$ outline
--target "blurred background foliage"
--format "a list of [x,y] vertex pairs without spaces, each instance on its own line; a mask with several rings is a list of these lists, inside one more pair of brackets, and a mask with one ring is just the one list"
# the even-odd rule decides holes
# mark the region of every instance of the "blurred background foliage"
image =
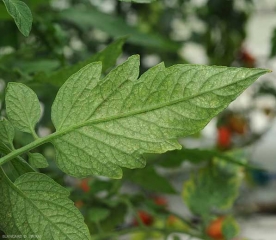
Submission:
[[[184,0],[167,0],[145,1],[150,4],[141,4],[136,1],[95,0],[25,0],[33,15],[32,30],[29,37],[24,37],[18,30],[11,16],[7,13],[4,4],[0,3],[0,115],[5,116],[4,90],[7,83],[11,81],[21,82],[28,85],[37,93],[43,109],[43,116],[37,128],[40,136],[46,135],[54,131],[50,116],[51,106],[58,89],[69,76],[90,62],[103,61],[103,74],[107,73],[117,64],[123,61],[130,55],[137,54],[141,56],[141,73],[163,60],[167,67],[174,64],[193,63],[242,67],[258,67],[258,61],[244,46],[247,24],[255,9],[254,0],[206,0],[202,1]],[[199,133],[188,139],[179,139],[184,146],[193,146],[194,141],[200,142],[194,146],[208,149],[200,149],[189,148],[164,154],[160,156],[148,155],[148,166],[144,169],[126,170],[122,180],[111,180],[100,177],[78,180],[65,175],[56,168],[53,160],[54,152],[50,145],[42,145],[37,151],[43,153],[49,161],[49,167],[39,170],[52,177],[58,182],[72,190],[72,199],[84,215],[91,232],[96,239],[107,239],[118,236],[112,232],[115,228],[119,231],[142,225],[173,229],[206,239],[216,239],[209,230],[205,231],[214,218],[221,219],[227,216],[228,224],[223,233],[230,240],[237,232],[236,222],[229,215],[240,215],[232,207],[239,195],[239,191],[243,178],[251,186],[265,185],[275,177],[274,173],[263,170],[252,165],[246,152],[247,148],[260,139],[268,131],[275,114],[275,100],[276,94],[275,85],[268,81],[254,85],[250,91],[250,100],[253,104],[241,109],[232,106],[214,120],[212,140],[202,141],[205,133]],[[180,216],[170,208],[174,202],[167,194],[181,196],[190,212]],[[264,128],[255,131],[251,124],[257,107],[267,120]],[[16,133],[15,147],[21,147],[32,140],[28,134]],[[133,236],[134,239],[160,238],[160,233],[145,231]],[[276,55],[276,29],[272,37],[270,58]],[[13,174],[16,166],[11,163],[6,166],[12,179],[17,177]],[[199,55],[196,62],[191,61],[190,55]],[[262,100],[264,96],[269,96],[271,100]],[[0,153],[5,154],[7,149],[2,148]],[[257,210],[251,207],[248,212]],[[181,186],[185,181],[183,193]]]

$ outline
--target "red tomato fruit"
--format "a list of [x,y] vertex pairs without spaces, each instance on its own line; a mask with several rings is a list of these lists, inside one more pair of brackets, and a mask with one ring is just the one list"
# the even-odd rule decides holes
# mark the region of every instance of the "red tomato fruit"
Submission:
[[224,239],[222,231],[222,228],[224,217],[220,217],[218,218],[210,223],[210,224],[206,230],[206,232],[208,235],[209,236],[215,240],[222,240]]
[[[143,224],[147,226],[151,226],[153,224],[154,220],[154,218],[148,213],[146,211],[140,210],[139,212],[138,210],[138,215],[140,219],[143,223]],[[138,224],[137,220],[135,218],[134,223],[134,225],[137,226]]]
[[87,177],[86,179],[82,179],[80,183],[80,188],[85,192],[89,192],[90,191],[89,180]]
[[224,126],[218,128],[217,145],[219,148],[226,149],[230,147],[231,145],[231,133],[230,129]]

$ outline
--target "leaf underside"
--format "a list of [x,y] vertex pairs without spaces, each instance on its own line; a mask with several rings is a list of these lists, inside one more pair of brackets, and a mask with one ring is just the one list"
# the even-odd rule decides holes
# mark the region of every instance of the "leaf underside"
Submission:
[[10,82],[6,90],[7,92],[5,97],[6,105],[6,109],[8,117],[13,126],[22,131],[29,133],[33,133],[36,123],[40,120],[41,111],[40,104],[36,94],[30,88],[25,85],[21,83],[14,83]]
[[0,228],[7,235],[13,236],[18,235],[23,236],[27,239],[31,239],[35,237],[41,239],[57,240],[78,239],[87,240],[91,239],[87,228],[83,221],[83,217],[79,211],[74,206],[72,201],[68,199],[69,192],[56,183],[50,178],[43,174],[37,173],[27,173],[19,177],[13,185],[0,168],[0,206],[1,204],[0,213],[1,219],[0,224]]
[[69,78],[59,91],[52,107],[52,119],[57,131],[57,137],[52,139],[57,154],[56,159],[58,167],[68,174],[78,177],[85,177],[92,174],[103,175],[114,178],[120,178],[122,174],[121,167],[134,168],[140,168],[145,166],[145,161],[142,153],[162,153],[167,151],[182,148],[176,139],[199,131],[214,117],[260,76],[269,71],[262,69],[230,68],[224,67],[193,65],[177,65],[167,68],[162,63],[150,69],[137,80],[139,73],[139,56],[132,56],[127,61],[110,72],[104,79],[100,79],[101,73],[101,64],[97,62],[88,65]]

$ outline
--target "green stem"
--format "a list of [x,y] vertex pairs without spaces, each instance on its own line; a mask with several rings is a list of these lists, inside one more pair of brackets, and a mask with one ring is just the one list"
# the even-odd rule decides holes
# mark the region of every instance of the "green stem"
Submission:
[[53,139],[60,135],[65,134],[62,132],[56,132],[54,133],[42,138],[39,138],[29,144],[22,147],[13,151],[0,159],[0,166],[9,161],[17,157],[18,156],[23,154],[45,143],[49,142]]

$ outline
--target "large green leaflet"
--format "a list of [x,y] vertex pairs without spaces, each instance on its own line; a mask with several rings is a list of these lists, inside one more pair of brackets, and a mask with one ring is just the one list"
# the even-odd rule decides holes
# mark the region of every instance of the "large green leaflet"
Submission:
[[14,236],[19,235],[27,239],[49,239],[56,240],[79,239],[86,240],[91,239],[89,232],[83,220],[83,216],[81,214],[74,206],[72,201],[68,199],[69,192],[56,183],[50,178],[43,174],[37,173],[27,173],[21,176],[13,183],[8,179],[0,168],[0,214],[1,218],[0,225],[0,229],[5,232],[6,235]]
[[100,80],[101,64],[95,63],[88,65],[69,78],[67,82],[60,88],[52,108],[52,119],[58,133],[63,131],[64,135],[53,140],[57,153],[56,161],[59,167],[68,174],[79,177],[83,177],[93,174],[98,174],[120,179],[122,173],[120,167],[137,168],[145,166],[145,161],[142,156],[143,153],[162,153],[170,150],[182,148],[176,139],[181,136],[192,134],[200,130],[216,115],[222,110],[253,82],[268,70],[201,66],[197,65],[177,65],[167,68],[160,64],[150,69],[137,80],[139,72],[139,56],[132,56],[124,63],[112,71],[104,79]]
[[16,0],[3,0],[4,3],[9,14],[13,17],[16,24],[18,28],[23,35],[27,37],[31,31],[32,23],[33,20],[31,11],[27,5],[22,1]]
[[[177,138],[189,135],[199,131],[216,115],[221,111],[245,89],[260,76],[269,71],[262,69],[230,68],[224,67],[213,67],[197,65],[176,65],[166,69],[163,63],[150,69],[137,80],[139,73],[139,56],[135,55],[109,73],[104,79],[100,79],[101,73],[101,62],[96,62],[86,66],[70,77],[60,89],[52,106],[52,119],[56,129],[56,133],[37,140],[22,150],[18,149],[13,156],[27,151],[46,142],[52,142],[56,150],[56,162],[60,169],[70,175],[78,177],[85,177],[92,174],[103,175],[114,178],[121,178],[122,174],[121,167],[138,168],[145,166],[144,153],[161,153],[171,150],[180,149],[181,145],[177,142]],[[18,101],[6,96],[7,112],[21,113],[22,109],[13,109],[16,103],[8,103],[8,101]],[[8,92],[16,88],[19,93],[27,87],[21,84],[12,83],[13,89],[8,85],[7,96],[17,94]],[[30,109],[30,105],[37,101],[31,94],[23,109]],[[38,116],[38,109],[34,110],[31,116]],[[3,162],[10,156],[6,156]]]

